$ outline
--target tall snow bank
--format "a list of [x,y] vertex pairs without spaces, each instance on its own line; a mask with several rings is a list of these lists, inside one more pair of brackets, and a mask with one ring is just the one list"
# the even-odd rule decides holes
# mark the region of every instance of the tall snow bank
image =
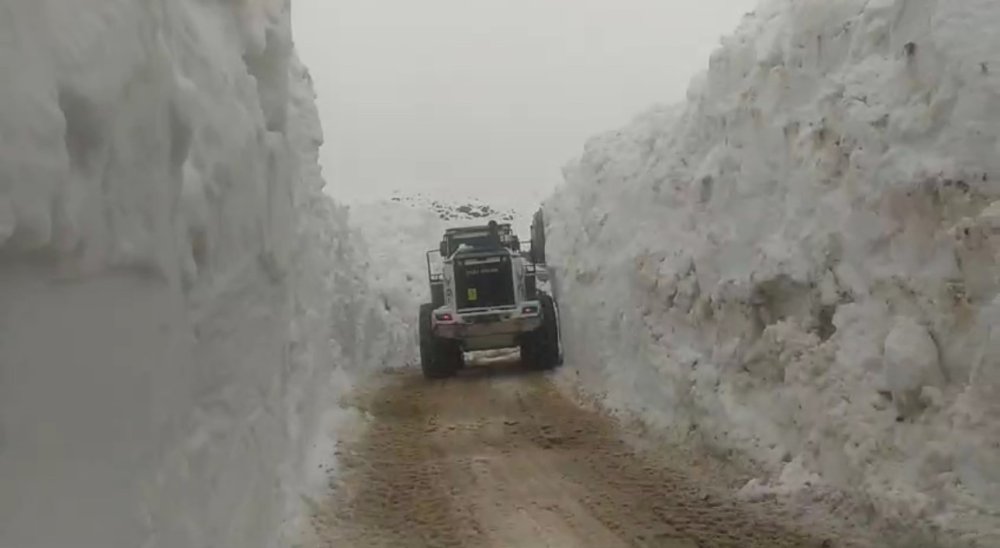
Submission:
[[709,70],[691,84],[686,105],[654,108],[624,128],[589,141],[582,159],[565,169],[567,183],[549,201],[549,258],[557,270],[567,346],[567,373],[605,397],[607,405],[637,412],[683,439],[689,436],[750,455],[774,472],[764,489],[791,491],[819,483],[870,497],[881,516],[920,516],[931,527],[953,530],[992,546],[1000,541],[1000,340],[995,336],[1000,315],[997,257],[1000,245],[1000,5],[990,0],[937,1],[931,0],[766,0],[712,56]]
[[364,253],[349,237],[345,211],[325,198],[316,159],[321,137],[308,75],[295,58],[290,34],[288,0],[205,2],[194,0],[5,1],[0,3],[0,131],[0,546],[26,548],[135,546],[173,548],[183,546],[246,547],[279,545],[277,534],[308,478],[302,469],[314,439],[322,430],[321,415],[361,364],[384,361],[396,350],[384,341],[385,314],[368,289],[361,267]]
[[388,366],[419,366],[418,315],[420,304],[430,302],[431,297],[427,271],[427,250],[435,248],[448,224],[437,213],[426,207],[386,200],[352,206],[350,210],[350,223],[355,237],[368,252],[365,264],[371,286],[386,313],[390,315],[390,332],[398,339],[393,342],[401,350],[396,361]]

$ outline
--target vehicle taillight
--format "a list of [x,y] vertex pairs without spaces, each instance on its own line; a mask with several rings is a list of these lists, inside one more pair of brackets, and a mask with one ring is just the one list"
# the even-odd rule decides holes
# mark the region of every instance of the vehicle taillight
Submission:
[[538,313],[538,307],[536,306],[524,306],[522,309],[522,314],[529,315],[539,314]]
[[454,321],[452,314],[448,313],[439,313],[441,314],[436,314],[436,319],[441,322],[450,322]]

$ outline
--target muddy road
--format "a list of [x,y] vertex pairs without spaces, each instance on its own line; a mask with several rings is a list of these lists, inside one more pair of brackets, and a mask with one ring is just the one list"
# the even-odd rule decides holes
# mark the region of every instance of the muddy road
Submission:
[[458,378],[427,383],[415,371],[388,375],[375,387],[362,393],[358,402],[373,418],[364,434],[338,449],[342,469],[335,495],[316,512],[317,547],[632,547],[778,547],[835,546],[831,541],[790,530],[767,503],[745,504],[703,489],[686,468],[671,465],[623,440],[623,431],[603,415],[584,410],[565,398],[545,375],[521,371],[515,362],[466,369]]

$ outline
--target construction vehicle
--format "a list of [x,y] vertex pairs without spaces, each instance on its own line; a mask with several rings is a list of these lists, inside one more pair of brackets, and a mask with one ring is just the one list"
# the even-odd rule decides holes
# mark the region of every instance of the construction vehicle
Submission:
[[[437,249],[426,252],[431,302],[421,305],[419,313],[419,332],[421,365],[425,377],[435,379],[453,376],[464,367],[466,352],[519,347],[522,363],[533,369],[550,369],[563,362],[557,303],[546,289],[547,272],[544,260],[544,240],[522,252],[522,244],[508,222],[502,225],[490,220],[489,224],[447,229]],[[532,233],[536,237],[544,233],[540,214],[535,217]]]

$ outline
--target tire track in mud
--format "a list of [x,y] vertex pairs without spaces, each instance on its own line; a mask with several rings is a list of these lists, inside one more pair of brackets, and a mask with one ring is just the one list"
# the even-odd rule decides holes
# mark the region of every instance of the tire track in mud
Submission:
[[602,415],[582,409],[560,394],[545,375],[518,371],[515,363],[470,368],[457,378],[430,383],[411,372],[387,375],[379,386],[359,393],[361,405],[373,418],[362,438],[341,446],[342,486],[314,519],[320,547],[580,547],[751,548],[834,546],[832,542],[794,531],[771,504],[735,502],[704,490],[686,474],[629,447],[615,423]]

